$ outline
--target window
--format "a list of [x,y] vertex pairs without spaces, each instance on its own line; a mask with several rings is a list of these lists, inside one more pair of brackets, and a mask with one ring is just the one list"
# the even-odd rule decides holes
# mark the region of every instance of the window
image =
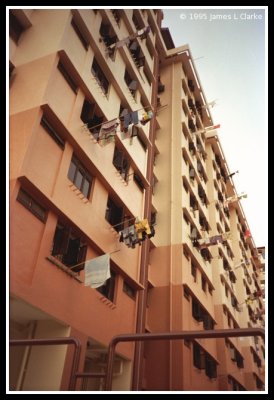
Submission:
[[75,272],[78,272],[84,269],[84,263],[86,257],[87,249],[87,245],[83,241],[79,234],[74,231],[73,228],[65,226],[58,222],[55,232],[53,242],[52,251],[51,255],[55,257],[65,265],[71,267],[82,262],[84,262],[72,270]]
[[126,69],[125,72],[124,79],[134,99],[136,97],[136,93],[138,85],[138,83],[137,81],[132,79],[132,78]]
[[45,208],[44,208],[40,205],[29,195],[22,189],[20,189],[18,193],[17,200],[18,201],[24,206],[33,214],[39,219],[43,222],[45,222],[47,217],[47,212]]
[[202,276],[201,282],[202,286],[202,289],[205,293],[207,290],[207,284],[206,279]]
[[193,344],[193,363],[196,368],[201,369],[205,369],[205,354],[202,348],[195,342]]
[[98,106],[94,103],[92,103],[85,99],[83,105],[80,118],[86,125],[87,123],[87,127],[94,137],[96,139],[98,139],[101,125],[104,121],[105,119],[101,111]]
[[229,375],[228,376],[228,383],[232,386],[232,390],[235,391],[246,391],[246,390],[236,379]]
[[[141,68],[140,67],[145,65],[145,58],[142,51],[140,46],[137,40],[135,39],[129,43],[129,47],[128,47],[131,54],[133,60],[137,68]],[[149,79],[147,77],[148,81],[149,83]]]
[[53,127],[48,121],[44,115],[41,120],[41,124],[42,126],[52,138],[63,151],[65,144],[65,142],[56,131]]
[[78,160],[75,156],[73,156],[71,162],[68,173],[68,177],[74,184],[84,195],[87,199],[89,197],[92,180],[92,178],[85,168],[83,166]]
[[263,389],[264,387],[264,386],[263,382],[259,379],[255,373],[254,372],[254,377],[256,384],[257,389]]
[[114,271],[112,270],[109,272],[111,273],[111,277],[105,282],[105,284],[95,289],[99,292],[105,297],[111,301],[112,302],[114,302],[115,289],[116,279],[116,275]]
[[92,74],[93,74],[102,90],[104,94],[107,94],[108,92],[109,87],[109,83],[104,73],[99,65],[97,61],[94,57],[91,69]]
[[197,320],[199,322],[203,321],[203,311],[201,306],[193,297],[192,302],[192,314],[193,318]]
[[127,295],[133,299],[137,298],[136,297],[136,290],[131,287],[129,283],[127,283],[124,279],[123,286],[123,290]]
[[206,353],[205,356],[205,372],[207,376],[211,379],[217,378],[217,366],[216,362],[210,355]]
[[197,279],[197,268],[192,262],[191,264],[191,274],[194,278],[195,283]]
[[111,47],[110,46],[115,43],[116,43],[118,39],[111,25],[104,20],[103,20],[101,24],[100,29],[99,31],[103,42],[105,43],[107,53],[112,60],[114,61],[116,52],[116,48],[115,46]]
[[123,228],[123,207],[119,207],[109,196],[108,198],[107,207],[105,215],[105,219],[113,226],[116,231],[121,231]]
[[191,296],[188,288],[184,286],[183,291],[184,296],[188,302],[189,300],[190,302],[190,298]]
[[75,32],[80,40],[82,44],[87,51],[88,47],[88,43],[81,31],[74,18],[71,20],[71,24]]
[[77,92],[78,86],[67,71],[67,70],[62,61],[59,61],[58,65],[57,66],[58,70],[59,70],[66,81],[71,88],[76,94]]
[[111,9],[112,14],[118,26],[120,26],[121,16],[120,11],[117,9]]
[[134,181],[141,190],[143,193],[144,189],[144,185],[142,180],[138,174],[134,173],[133,175],[133,179]]
[[16,16],[10,11],[9,14],[9,36],[17,43],[18,43],[19,39],[21,35],[24,30],[24,28],[22,24]]
[[124,180],[127,181],[130,164],[128,159],[127,158],[125,153],[116,146],[114,152],[113,160],[113,164],[115,167],[117,169]]
[[133,13],[132,20],[135,26],[136,30],[141,30],[144,26],[143,22],[138,17],[136,11],[133,11]]

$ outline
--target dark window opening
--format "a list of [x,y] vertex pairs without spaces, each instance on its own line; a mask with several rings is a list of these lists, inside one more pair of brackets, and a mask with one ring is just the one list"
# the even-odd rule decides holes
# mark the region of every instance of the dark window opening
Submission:
[[106,212],[105,215],[105,219],[113,226],[116,231],[120,231],[123,230],[124,223],[123,218],[123,207],[121,207],[117,206],[113,200],[109,197],[108,199]]
[[109,82],[106,77],[103,71],[99,65],[97,61],[94,57],[91,69],[92,74],[93,74],[102,90],[104,94],[107,94],[108,92],[109,86]]
[[116,50],[115,46],[110,46],[114,44],[118,41],[118,40],[117,36],[114,31],[111,25],[103,21],[102,22],[99,31],[102,39],[101,39],[104,43],[105,44],[107,53],[112,60],[114,61],[116,52]]
[[79,27],[74,18],[71,20],[71,24],[74,30],[77,35],[83,46],[87,51],[88,48],[88,42],[85,38]]
[[117,147],[115,147],[113,159],[113,164],[115,167],[119,172],[122,178],[126,181],[127,181],[130,164],[125,153]]
[[17,17],[10,11],[9,14],[9,36],[17,43],[18,43],[19,39],[21,35],[24,30],[24,28],[23,26]]
[[137,68],[139,68],[145,65],[145,58],[142,51],[140,46],[137,40],[135,39],[129,43],[129,50],[133,59],[134,63],[136,64]]
[[111,9],[112,14],[118,26],[120,26],[121,16],[120,11],[117,9]]
[[130,284],[125,281],[123,283],[123,290],[127,295],[133,299],[137,298],[136,297],[136,290],[130,286]]
[[116,275],[114,271],[112,270],[110,270],[111,276],[105,283],[105,284],[95,289],[99,292],[105,297],[112,302],[114,302],[115,289],[116,283]]
[[127,70],[125,72],[124,79],[134,99],[136,96],[136,90],[137,92],[138,82],[135,80],[133,80]]
[[202,276],[201,282],[202,288],[202,289],[205,293],[207,290],[207,283],[206,279]]
[[74,92],[75,93],[77,93],[78,86],[67,71],[65,66],[64,65],[60,60],[57,66],[58,70],[59,70],[66,81],[71,88]]
[[87,126],[90,132],[91,132],[95,139],[99,139],[99,134],[101,127],[101,125],[105,120],[104,116],[103,116],[101,111],[97,106],[95,103],[91,103],[87,100],[84,100],[80,118]]
[[193,82],[194,81],[189,79],[188,82],[188,86],[190,91],[193,92],[194,92],[195,88]]
[[209,378],[213,379],[217,378],[217,364],[215,360],[208,354],[206,352],[205,357],[205,373]]
[[134,181],[142,192],[144,191],[144,185],[142,180],[138,174],[134,173],[133,175],[133,179]]
[[63,151],[65,144],[65,142],[56,131],[53,127],[48,121],[45,116],[43,116],[40,123],[41,123],[42,126],[52,138]]
[[205,369],[205,354],[202,348],[195,342],[193,344],[193,363],[196,368],[201,369]]
[[22,189],[20,189],[18,193],[17,200],[18,201],[40,220],[45,223],[47,218],[47,212],[45,208],[43,207],[37,202],[28,194]]
[[132,20],[134,24],[137,31],[142,29],[145,26],[143,22],[137,15],[135,11],[133,11],[133,13]]
[[[53,242],[52,253],[50,253],[65,265],[71,267],[74,272],[78,272],[84,269],[84,262],[86,258],[87,249],[87,245],[83,242],[80,236],[76,233],[75,233],[71,227],[67,227],[59,223],[58,222],[55,232]],[[73,268],[78,263],[83,263]]]
[[192,262],[191,264],[191,274],[194,278],[195,283],[197,279],[197,268]]
[[68,173],[68,177],[74,184],[84,195],[87,199],[89,197],[91,186],[92,181],[92,177],[90,175],[80,162],[79,162],[75,156],[73,156],[71,162]]
[[204,260],[210,262],[211,260],[211,255],[208,249],[206,248],[202,248],[200,252],[202,257],[203,257]]

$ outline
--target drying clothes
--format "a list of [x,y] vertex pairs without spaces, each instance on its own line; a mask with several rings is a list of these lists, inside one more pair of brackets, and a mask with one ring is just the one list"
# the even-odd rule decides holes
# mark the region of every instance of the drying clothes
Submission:
[[216,235],[210,238],[210,243],[211,245],[215,245],[219,243],[223,243],[223,239],[222,235]]
[[148,220],[146,219],[144,219],[140,221],[136,219],[135,226],[138,236],[139,240],[144,240],[143,237],[142,233],[144,232],[148,235],[151,234],[150,225],[149,227]]
[[118,120],[117,118],[102,124],[101,127],[97,141],[100,142],[101,145],[105,145],[110,142],[115,140],[115,137],[117,129],[118,124]]
[[127,138],[128,138],[132,139],[133,137],[138,136],[138,127],[135,125],[131,125],[133,124],[129,125],[127,132],[124,132],[126,131],[121,132],[121,139],[123,140]]
[[135,244],[136,244],[139,242],[136,230],[134,225],[132,225],[124,229],[120,232],[120,242],[124,242],[128,248],[135,248]]
[[141,40],[145,39],[145,37],[146,39],[150,31],[150,27],[148,26],[142,29],[137,31],[137,36],[140,37]]
[[120,116],[121,126],[120,124],[121,129],[121,132],[127,132],[129,125],[132,124],[137,125],[139,122],[138,112],[136,111],[130,112],[129,113],[127,109],[124,109]]
[[211,244],[210,242],[210,238],[202,238],[204,239],[199,239],[198,242],[201,248],[202,247],[206,247],[210,245]]
[[253,302],[253,300],[248,297],[245,301],[245,302],[247,305],[251,305]]
[[115,47],[117,49],[123,47],[125,45],[127,45],[128,46],[130,42],[130,38],[128,37],[125,38],[115,43],[108,47],[111,47],[109,48]]
[[148,122],[153,118],[153,112],[151,111],[149,111],[142,114],[142,119],[140,121],[142,125],[144,125]]

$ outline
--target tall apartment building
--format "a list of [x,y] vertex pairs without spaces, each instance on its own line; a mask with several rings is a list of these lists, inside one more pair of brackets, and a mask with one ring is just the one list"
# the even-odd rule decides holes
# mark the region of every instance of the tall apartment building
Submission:
[[[236,193],[217,132],[209,128],[214,125],[188,45],[175,48],[169,29],[161,27],[163,16],[162,10],[59,9],[12,9],[9,16],[10,46],[10,333],[10,339],[76,337],[81,341],[80,372],[105,373],[108,344],[114,335],[126,333],[214,329],[262,326],[264,317],[259,282],[260,261],[240,201],[231,199]],[[183,341],[157,341],[140,344],[124,343],[117,346],[114,366],[112,390],[182,390],[199,391],[262,390],[264,386],[264,343],[260,337]],[[10,347],[10,390],[68,390],[72,352],[70,346]],[[98,289],[85,286],[85,261],[99,257],[109,253],[111,277]],[[148,221],[151,235],[143,236],[139,243],[121,242],[121,230],[133,225],[136,218]],[[77,379],[77,390],[104,390],[104,377],[94,377],[89,379]],[[114,134],[106,141],[102,140],[102,128],[113,129]]]

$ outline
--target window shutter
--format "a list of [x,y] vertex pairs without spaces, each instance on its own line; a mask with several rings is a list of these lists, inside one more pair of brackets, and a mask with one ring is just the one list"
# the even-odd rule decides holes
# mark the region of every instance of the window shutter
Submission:
[[57,225],[53,241],[53,247],[52,254],[53,256],[60,255],[64,255],[66,252],[68,244],[69,232],[70,231],[62,226],[58,225]]
[[80,246],[80,238],[76,238],[78,239],[71,239],[70,238],[67,252],[64,256],[64,263],[70,266],[76,265],[77,264],[79,248]]

